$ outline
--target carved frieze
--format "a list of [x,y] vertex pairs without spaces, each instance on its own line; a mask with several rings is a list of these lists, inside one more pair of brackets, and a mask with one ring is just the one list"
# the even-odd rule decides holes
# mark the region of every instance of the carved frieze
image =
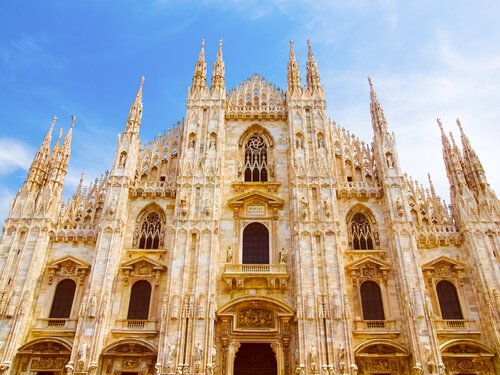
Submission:
[[237,318],[237,323],[238,327],[243,328],[273,328],[274,326],[273,311],[257,308],[246,308],[238,311]]

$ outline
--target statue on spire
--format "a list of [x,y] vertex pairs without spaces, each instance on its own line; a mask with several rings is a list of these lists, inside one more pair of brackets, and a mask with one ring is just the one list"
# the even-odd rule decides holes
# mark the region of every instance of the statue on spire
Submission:
[[293,47],[293,40],[290,40],[290,49],[288,67],[287,91],[291,94],[295,92],[301,92],[301,82],[299,66],[295,56],[295,53]]
[[216,62],[215,60],[212,73],[211,92],[213,93],[216,91],[220,93],[225,92],[225,67],[223,59],[222,50],[222,46],[223,42],[221,38],[219,41],[219,49],[217,55]]
[[312,50],[311,43],[310,39],[307,40],[308,48],[308,59],[306,65],[306,77],[307,87],[311,93],[318,92],[322,93],[322,89],[318,67]]
[[207,71],[205,59],[205,53],[204,51],[205,41],[206,40],[202,39],[201,44],[201,48],[200,52],[199,57],[196,63],[193,77],[192,86],[191,90],[201,89],[206,87],[206,73]]
[[143,107],[142,98],[142,93],[144,81],[144,76],[142,76],[140,81],[140,85],[135,98],[134,102],[131,106],[129,113],[126,125],[125,133],[136,134],[138,133],[140,128],[142,116]]

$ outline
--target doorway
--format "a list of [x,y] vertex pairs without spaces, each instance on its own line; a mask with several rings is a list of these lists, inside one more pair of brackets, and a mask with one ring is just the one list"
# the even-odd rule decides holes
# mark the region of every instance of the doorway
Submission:
[[269,343],[242,343],[236,355],[234,362],[234,375],[277,375],[277,364],[275,355]]

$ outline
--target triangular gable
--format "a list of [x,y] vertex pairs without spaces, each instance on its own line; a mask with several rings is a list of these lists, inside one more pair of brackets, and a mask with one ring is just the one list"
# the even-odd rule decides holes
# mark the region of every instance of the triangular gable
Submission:
[[162,271],[166,269],[166,265],[163,263],[150,258],[145,255],[143,255],[138,257],[122,263],[121,266],[122,270],[132,270],[137,266],[142,264],[140,263],[145,263],[149,265],[152,269],[156,271],[157,270]]
[[463,270],[465,269],[465,265],[463,263],[446,256],[443,255],[428,262],[423,265],[422,268],[423,271],[429,270],[433,270],[443,264],[447,264],[455,270]]
[[63,266],[67,263],[73,263],[77,270],[82,270],[82,269],[86,270],[90,268],[90,265],[87,263],[72,256],[68,255],[69,256],[64,256],[53,261],[47,265],[48,270],[49,269],[58,269]]
[[346,270],[358,270],[362,268],[367,268],[365,267],[369,266],[375,267],[382,271],[386,270],[386,271],[391,269],[390,265],[387,263],[383,261],[372,256],[368,256],[361,259],[346,266]]
[[231,207],[241,207],[245,204],[252,201],[258,201],[266,204],[271,207],[280,208],[284,206],[284,200],[269,193],[256,190],[250,190],[250,191],[243,193],[232,198],[228,200],[228,205]]

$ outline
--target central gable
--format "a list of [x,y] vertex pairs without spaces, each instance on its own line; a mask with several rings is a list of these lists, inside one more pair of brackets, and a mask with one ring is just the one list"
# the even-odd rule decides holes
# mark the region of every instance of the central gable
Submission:
[[226,108],[225,115],[226,119],[241,120],[257,119],[278,120],[283,120],[287,119],[285,92],[256,73],[243,82],[237,87],[230,90],[227,96]]

